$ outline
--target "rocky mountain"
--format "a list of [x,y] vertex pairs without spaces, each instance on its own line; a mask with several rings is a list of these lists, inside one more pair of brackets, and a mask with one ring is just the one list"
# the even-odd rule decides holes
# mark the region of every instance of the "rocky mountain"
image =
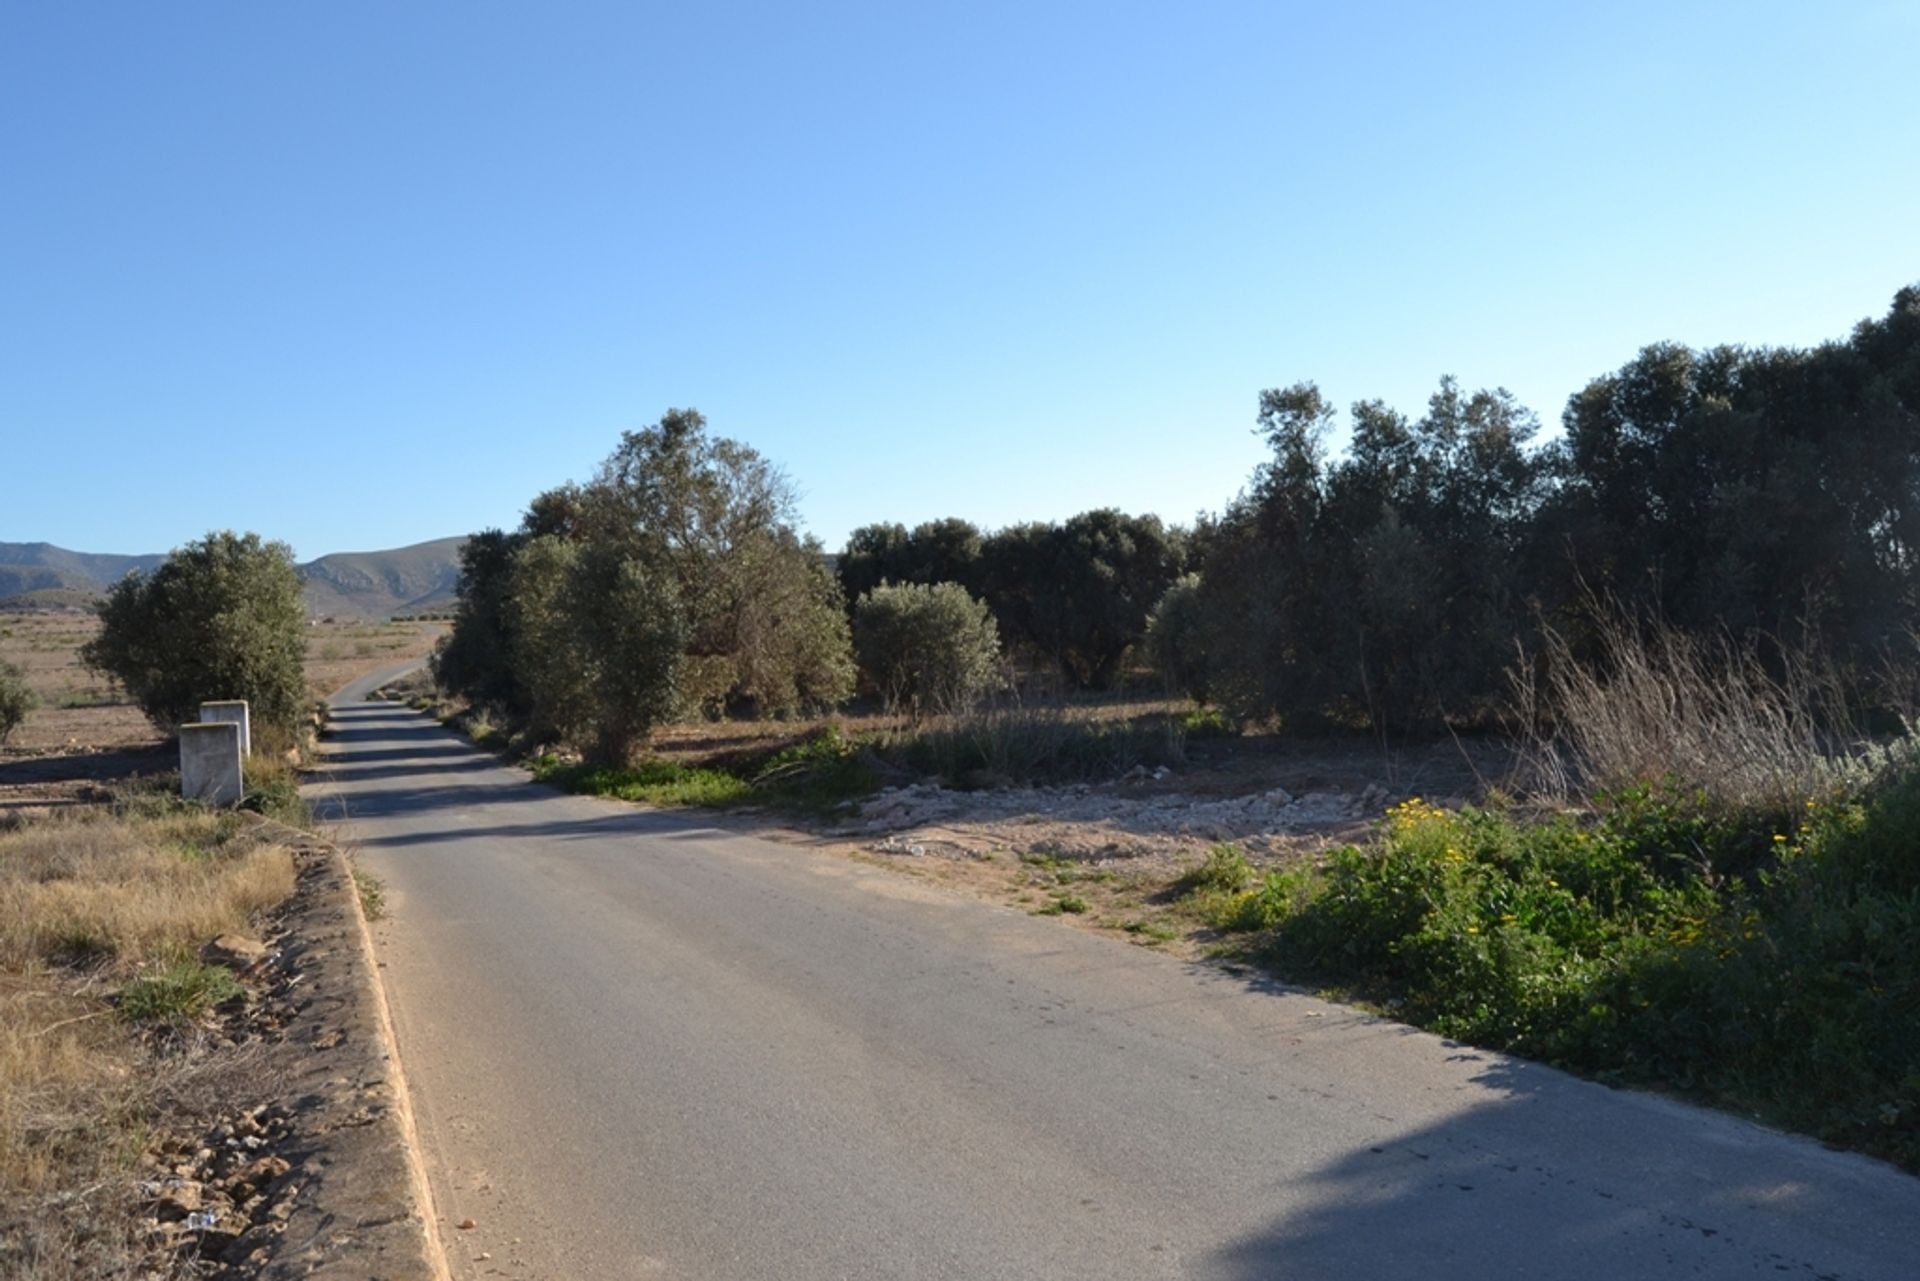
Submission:
[[392,550],[360,553],[336,553],[319,558],[300,567],[310,614],[317,617],[377,617],[438,611],[452,608],[459,568],[458,554],[465,541],[463,537],[441,539]]
[[[365,618],[438,611],[452,607],[458,572],[458,552],[465,538],[447,538],[385,551],[330,554],[299,566],[309,613],[312,617]],[[74,552],[45,543],[0,543],[0,608],[84,607],[125,574],[146,572],[166,560],[165,555],[108,555]]]

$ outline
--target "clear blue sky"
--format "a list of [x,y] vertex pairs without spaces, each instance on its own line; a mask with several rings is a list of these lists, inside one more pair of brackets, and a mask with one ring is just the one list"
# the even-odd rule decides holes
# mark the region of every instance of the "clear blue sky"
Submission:
[[802,488],[805,523],[832,548],[857,524],[961,515],[990,527],[1108,505],[1184,520],[1231,498],[1262,454],[1250,423],[1258,390],[1312,377],[1340,404],[1375,396],[1416,411],[1441,375],[1510,388],[1552,425],[1574,389],[1655,340],[1800,345],[1842,335],[1920,273],[1920,1],[1552,4],[701,3],[102,3],[0,6],[0,538],[122,553],[162,550],[221,526],[287,539],[301,556],[386,547],[513,521],[535,491],[589,473],[626,429],[684,405],[783,464]]

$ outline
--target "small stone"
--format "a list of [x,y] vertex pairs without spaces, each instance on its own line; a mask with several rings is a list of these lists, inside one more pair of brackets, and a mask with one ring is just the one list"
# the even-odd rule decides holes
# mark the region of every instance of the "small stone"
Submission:
[[163,1187],[156,1198],[156,1212],[163,1221],[178,1221],[201,1209],[204,1201],[204,1186],[192,1180],[181,1179]]
[[222,934],[202,948],[202,959],[211,964],[222,965],[235,970],[244,970],[265,959],[270,953],[266,945],[259,941],[239,934]]
[[466,1231],[475,1229],[478,1226],[475,1220],[467,1218],[460,1221],[456,1226],[458,1230]]
[[224,1261],[233,1264],[250,1261],[252,1254],[266,1250],[278,1234],[276,1228],[265,1225],[255,1225],[243,1231],[223,1253]]
[[292,1168],[286,1159],[270,1155],[257,1160],[250,1165],[245,1172],[245,1181],[262,1187],[285,1174]]

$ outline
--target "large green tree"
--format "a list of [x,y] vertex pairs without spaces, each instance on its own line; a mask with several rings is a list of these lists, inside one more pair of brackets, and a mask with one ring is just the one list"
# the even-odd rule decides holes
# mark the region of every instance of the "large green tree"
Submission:
[[683,699],[710,713],[729,708],[776,714],[841,702],[851,693],[855,673],[844,603],[818,543],[799,534],[795,490],[785,474],[746,444],[708,434],[704,417],[692,410],[672,410],[653,427],[627,434],[590,483],[546,504],[550,510],[566,507],[573,538],[615,548],[673,584],[685,624],[687,668],[682,677]]
[[130,576],[113,585],[100,609],[102,630],[81,652],[86,665],[119,681],[155,726],[167,732],[196,717],[202,701],[247,699],[256,728],[292,734],[302,712],[305,615],[300,581],[289,546],[248,533],[216,532],[173,552],[165,562],[146,576]]
[[572,741],[597,763],[621,765],[629,761],[654,725],[675,711],[686,638],[684,618],[672,582],[614,544],[569,541],[549,533],[528,540],[514,553],[504,609],[512,663],[525,692],[527,720],[537,737]]
[[1007,636],[1056,667],[1073,685],[1103,690],[1113,684],[1129,651],[1143,639],[1153,607],[1184,571],[1184,543],[1154,516],[1134,516],[1110,508],[1081,513],[1060,524],[1022,524],[1002,529],[986,540],[981,560],[982,591]]
[[982,590],[983,535],[974,524],[959,518],[946,518],[923,523],[910,530],[897,523],[873,524],[854,530],[838,559],[837,573],[847,600],[854,603],[882,584],[954,582],[977,596]]
[[698,412],[674,409],[652,427],[628,433],[590,481],[536,495],[517,533],[489,531],[471,539],[463,561],[454,629],[437,658],[436,671],[445,686],[499,709],[543,738],[568,740],[602,760],[617,760],[640,748],[653,724],[673,714],[729,710],[774,714],[839,703],[852,692],[854,673],[849,626],[837,584],[817,543],[798,533],[793,486],[775,466],[740,442],[712,436]]
[[1410,419],[1373,400],[1352,407],[1353,444],[1344,458],[1331,458],[1323,446],[1334,409],[1310,382],[1263,393],[1256,423],[1274,451],[1247,491],[1203,532],[1197,622],[1210,689],[1239,717],[1277,716],[1297,726],[1357,720],[1396,730],[1430,727],[1446,716],[1474,713],[1497,687],[1513,640],[1525,623],[1524,583],[1517,567],[1542,490],[1540,460],[1527,447],[1537,422],[1504,391],[1464,392],[1444,378],[1421,419]]

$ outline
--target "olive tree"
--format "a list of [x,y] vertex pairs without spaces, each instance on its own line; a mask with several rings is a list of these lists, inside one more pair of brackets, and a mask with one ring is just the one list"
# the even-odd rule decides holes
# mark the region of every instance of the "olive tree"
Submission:
[[498,710],[545,741],[565,741],[600,760],[616,764],[641,747],[654,724],[687,711],[775,714],[839,703],[851,692],[855,675],[848,621],[839,588],[817,543],[798,533],[794,490],[785,475],[748,445],[709,435],[699,413],[673,409],[651,428],[627,433],[589,482],[562,486],[534,497],[518,532],[486,531],[470,540],[463,555],[455,624],[436,661],[436,677],[449,689]]
[[709,712],[740,708],[766,715],[840,703],[851,692],[855,675],[843,599],[818,543],[798,533],[797,499],[792,483],[779,468],[742,442],[707,434],[705,418],[693,410],[671,410],[654,426],[625,434],[589,484],[543,499],[537,510],[563,512],[566,535],[584,544],[610,546],[672,585],[685,626],[686,642],[680,693],[685,704]]
[[83,661],[93,670],[116,679],[158,729],[167,732],[196,716],[202,701],[247,699],[256,727],[291,734],[302,712],[305,615],[300,581],[290,548],[283,542],[264,542],[257,534],[220,531],[179,549],[149,575],[130,575],[114,585],[100,607],[101,631],[82,650]]
[[507,614],[515,668],[527,694],[531,727],[537,736],[560,738],[580,745],[590,760],[607,765],[626,765],[653,726],[674,711],[686,637],[684,617],[672,581],[616,547],[605,544],[575,544],[549,534],[530,540],[514,555]]
[[997,628],[990,610],[956,583],[881,585],[856,602],[854,635],[861,669],[891,711],[905,711],[916,720],[926,713],[953,711],[965,706],[999,680],[1000,647]]

